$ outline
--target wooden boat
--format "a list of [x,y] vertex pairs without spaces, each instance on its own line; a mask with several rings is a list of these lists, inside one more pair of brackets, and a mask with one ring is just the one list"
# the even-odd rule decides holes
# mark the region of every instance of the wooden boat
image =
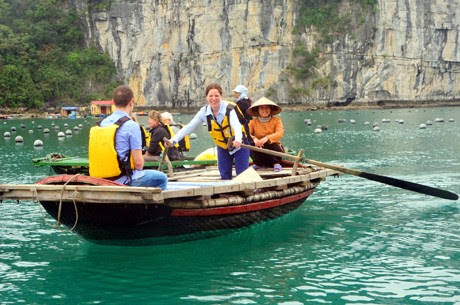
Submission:
[[30,185],[18,185],[12,184],[0,185],[0,200],[29,200],[38,201],[53,218],[84,238],[96,243],[109,244],[136,244],[169,243],[214,236],[236,229],[279,217],[296,209],[311,195],[320,182],[328,176],[338,174],[338,171],[294,163],[290,161],[283,161],[283,171],[274,173],[271,169],[255,171],[252,167],[231,181],[220,180],[219,172],[215,166],[209,166],[203,169],[192,169],[185,172],[178,172],[170,176],[167,190],[148,187],[127,187],[109,180],[90,177],[82,174],[50,176]]

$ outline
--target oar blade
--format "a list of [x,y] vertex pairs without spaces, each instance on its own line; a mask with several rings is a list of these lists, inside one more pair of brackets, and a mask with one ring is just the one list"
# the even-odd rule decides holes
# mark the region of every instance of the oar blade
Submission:
[[407,181],[386,176],[379,175],[361,171],[359,170],[347,168],[318,161],[309,159],[306,159],[305,161],[312,164],[342,172],[347,173],[351,175],[358,176],[370,180],[382,183],[404,189],[428,195],[440,198],[452,200],[458,200],[459,196],[452,192],[441,189],[428,186]]
[[364,172],[360,172],[358,176],[367,179],[408,190],[432,196],[450,200],[458,200],[459,196],[456,194],[449,191],[420,184],[385,176]]

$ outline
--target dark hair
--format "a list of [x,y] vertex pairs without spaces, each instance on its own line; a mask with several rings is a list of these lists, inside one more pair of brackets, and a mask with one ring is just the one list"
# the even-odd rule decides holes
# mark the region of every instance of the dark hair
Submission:
[[118,86],[114,91],[114,94],[113,99],[116,106],[122,107],[126,107],[133,98],[133,93],[132,89],[128,86],[124,85],[120,85],[122,86]]
[[221,96],[223,91],[220,85],[216,83],[212,83],[210,84],[206,87],[205,94],[205,96],[207,96],[210,90],[215,89],[219,91],[219,92]]

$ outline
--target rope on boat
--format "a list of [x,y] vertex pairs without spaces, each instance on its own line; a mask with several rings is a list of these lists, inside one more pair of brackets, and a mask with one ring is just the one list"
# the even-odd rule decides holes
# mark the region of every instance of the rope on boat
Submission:
[[44,213],[43,212],[42,206],[39,200],[38,193],[36,186],[35,184],[33,190],[33,195],[32,202],[37,203],[42,217],[47,225],[50,227],[52,227],[52,225],[47,221]]
[[[64,194],[65,187],[67,184],[82,174],[77,174],[73,176],[67,181],[62,185],[61,193],[58,210],[57,221],[57,226],[59,229],[60,225],[60,220],[62,208],[63,192]],[[73,197],[72,197],[76,214],[76,218],[75,222],[73,226],[70,230],[73,230],[76,226],[78,219],[78,213],[75,200],[76,191],[76,189]]]
[[74,224],[70,230],[71,231],[73,231],[77,225],[78,221],[78,211],[76,203],[75,198],[78,194],[76,190],[75,189],[73,196],[72,194],[73,205],[74,203],[75,215],[75,220]]

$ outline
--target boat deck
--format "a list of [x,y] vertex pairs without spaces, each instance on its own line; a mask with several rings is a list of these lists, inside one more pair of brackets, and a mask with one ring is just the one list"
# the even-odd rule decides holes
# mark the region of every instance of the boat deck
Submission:
[[0,185],[0,200],[23,200],[46,201],[79,202],[139,204],[184,204],[184,197],[189,202],[205,202],[209,204],[212,200],[232,196],[242,195],[246,197],[256,193],[270,191],[281,192],[293,187],[299,186],[303,189],[310,189],[316,187],[325,177],[340,174],[332,170],[302,166],[297,169],[296,175],[292,175],[292,168],[284,168],[279,172],[274,172],[270,169],[256,171],[251,168],[232,180],[226,181],[221,180],[217,167],[210,166],[204,169],[192,169],[186,173],[178,172],[169,177],[168,189],[164,190],[150,187],[130,187],[114,185],[108,186],[86,185],[79,182],[79,175],[67,176],[70,181],[65,184],[40,184],[22,185],[12,184]]

